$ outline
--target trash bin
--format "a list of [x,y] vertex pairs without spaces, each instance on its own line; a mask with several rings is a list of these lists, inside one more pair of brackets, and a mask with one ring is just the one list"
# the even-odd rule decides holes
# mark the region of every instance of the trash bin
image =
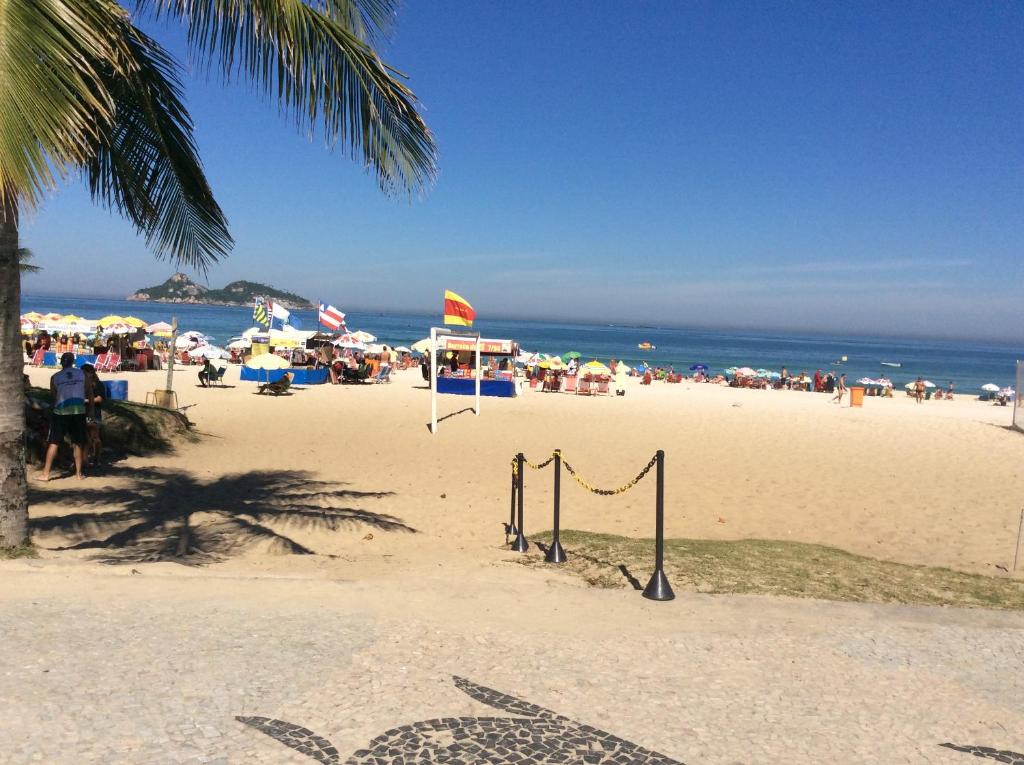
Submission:
[[863,387],[850,387],[850,407],[862,407],[865,390]]
[[103,382],[106,393],[106,398],[110,400],[127,400],[128,396],[128,381],[124,380],[108,380]]

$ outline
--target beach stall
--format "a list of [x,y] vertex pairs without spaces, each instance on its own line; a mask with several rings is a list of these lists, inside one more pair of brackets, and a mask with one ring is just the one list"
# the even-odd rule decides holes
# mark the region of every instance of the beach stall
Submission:
[[[461,395],[476,395],[476,381],[475,372],[477,367],[475,353],[478,338],[453,335],[442,335],[437,338],[439,358],[438,367],[448,372],[437,377],[437,392]],[[512,360],[519,354],[518,344],[506,339],[487,339],[479,338],[481,375],[480,382],[480,396],[515,397]],[[485,368],[485,359],[506,358],[510,360],[506,370],[492,370]]]

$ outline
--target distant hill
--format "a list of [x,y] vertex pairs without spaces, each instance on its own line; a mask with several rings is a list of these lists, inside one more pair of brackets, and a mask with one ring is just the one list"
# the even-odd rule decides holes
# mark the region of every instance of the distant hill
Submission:
[[139,290],[126,298],[130,301],[140,301],[213,305],[239,306],[252,305],[257,296],[270,298],[290,309],[316,309],[316,304],[296,294],[281,290],[259,283],[242,280],[231,282],[221,289],[210,289],[191,280],[186,274],[176,273],[160,285]]

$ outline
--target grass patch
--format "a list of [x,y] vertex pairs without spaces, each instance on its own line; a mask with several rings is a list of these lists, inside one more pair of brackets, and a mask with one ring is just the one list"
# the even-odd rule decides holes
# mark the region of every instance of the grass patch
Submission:
[[[665,571],[674,590],[729,594],[756,594],[843,601],[918,604],[1024,610],[1024,582],[966,573],[944,568],[908,565],[859,556],[833,547],[786,541],[756,540],[720,541],[684,539],[665,540]],[[595,587],[630,587],[629,575],[643,587],[653,570],[654,540],[569,530],[560,535],[569,560],[562,568],[574,573]],[[535,544],[521,560],[527,565],[546,566]],[[548,533],[531,537],[531,541],[546,545],[552,536]]]
[[39,555],[36,549],[29,541],[21,545],[13,547],[0,547],[0,560],[7,559],[36,558]]

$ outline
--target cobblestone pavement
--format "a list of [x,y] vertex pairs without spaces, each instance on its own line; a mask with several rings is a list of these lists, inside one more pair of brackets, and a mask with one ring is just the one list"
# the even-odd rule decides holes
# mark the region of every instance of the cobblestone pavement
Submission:
[[682,762],[688,765],[751,763],[934,763],[1011,762],[1024,748],[1024,619],[1021,614],[686,595],[671,603],[650,603],[631,591],[596,591],[512,565],[410,572],[346,581],[323,577],[245,577],[213,569],[194,573],[165,564],[117,568],[12,562],[0,565],[0,763],[119,763]]

